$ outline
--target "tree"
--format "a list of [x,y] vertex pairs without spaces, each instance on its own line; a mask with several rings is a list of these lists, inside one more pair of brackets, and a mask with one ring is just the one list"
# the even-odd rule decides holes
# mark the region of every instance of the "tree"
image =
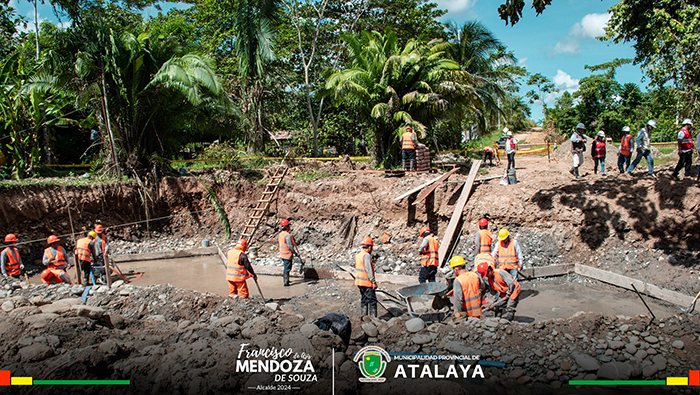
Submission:
[[[514,25],[519,21],[522,16],[522,11],[525,4],[524,0],[505,0],[505,2],[498,7],[499,17],[508,24]],[[551,5],[551,0],[533,0],[532,8],[536,11],[537,15],[541,14],[547,6]]]
[[398,162],[398,137],[406,126],[411,126],[421,136],[425,136],[429,126],[435,123],[442,116],[449,117],[454,116],[453,111],[480,111],[482,104],[471,83],[474,79],[467,73],[459,70],[459,65],[447,57],[444,51],[445,43],[433,41],[427,44],[410,39],[402,49],[398,45],[396,36],[391,33],[385,35],[375,32],[364,32],[359,36],[345,35],[350,51],[350,61],[344,69],[337,71],[329,77],[326,86],[335,105],[343,103],[356,109],[370,120],[372,139],[372,150],[373,164],[388,167]]
[[529,77],[527,84],[529,85],[533,85],[537,88],[527,92],[526,95],[529,99],[531,104],[537,101],[540,101],[543,107],[544,123],[546,126],[547,106],[545,100],[547,94],[558,92],[554,85],[549,78],[539,73],[537,73]]
[[0,47],[0,60],[3,60],[13,52],[18,43],[17,32],[16,28],[21,21],[21,20],[16,14],[15,9],[9,6],[9,0],[0,0],[0,42],[4,43]]

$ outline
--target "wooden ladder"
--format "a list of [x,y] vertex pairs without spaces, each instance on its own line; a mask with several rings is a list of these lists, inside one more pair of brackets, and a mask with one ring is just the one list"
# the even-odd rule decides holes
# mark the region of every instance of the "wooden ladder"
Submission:
[[285,165],[278,166],[270,181],[266,186],[261,198],[257,203],[248,219],[247,220],[240,237],[246,240],[250,245],[252,242],[252,238],[261,223],[263,217],[267,211],[277,192],[281,183],[285,176],[288,169]]

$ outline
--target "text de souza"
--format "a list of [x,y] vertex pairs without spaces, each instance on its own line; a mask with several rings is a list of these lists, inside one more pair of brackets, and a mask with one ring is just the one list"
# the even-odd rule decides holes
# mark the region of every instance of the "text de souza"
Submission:
[[303,352],[299,353],[295,353],[291,348],[284,348],[278,349],[274,347],[262,349],[248,349],[249,343],[241,344],[236,363],[236,372],[241,373],[269,373],[274,374],[274,382],[313,382],[317,381],[315,370],[309,355]]

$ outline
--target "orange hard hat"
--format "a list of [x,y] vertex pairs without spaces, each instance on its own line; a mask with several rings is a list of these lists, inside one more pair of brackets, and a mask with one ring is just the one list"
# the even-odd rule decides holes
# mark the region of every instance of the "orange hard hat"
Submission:
[[290,224],[289,220],[285,219],[283,219],[282,221],[281,219],[280,226],[282,227],[289,226]]
[[482,262],[477,265],[476,270],[481,276],[483,278],[485,278],[487,274],[489,266],[488,263],[484,262]]
[[41,279],[43,283],[47,284],[51,284],[51,281],[54,280],[54,276],[53,272],[49,269],[45,269],[45,270],[41,272]]
[[97,224],[95,227],[95,232],[99,233],[98,234],[103,232],[103,225],[101,224]]
[[243,248],[243,251],[246,251],[248,247],[248,244],[246,240],[241,238],[242,239],[239,239],[236,245],[237,246],[239,246]]
[[18,240],[16,236],[17,235],[11,234],[7,234],[5,237],[5,242],[10,242],[8,243],[15,242]]
[[479,226],[482,227],[488,226],[488,222],[486,218],[481,218],[479,221]]
[[55,242],[59,242],[60,240],[57,236],[53,235],[50,235],[47,239],[47,243],[50,244],[54,243]]
[[425,226],[421,228],[420,228],[419,232],[419,236],[422,237],[424,236],[425,232],[431,233],[429,227]]
[[364,237],[361,241],[361,246],[374,246],[373,240],[369,237]]

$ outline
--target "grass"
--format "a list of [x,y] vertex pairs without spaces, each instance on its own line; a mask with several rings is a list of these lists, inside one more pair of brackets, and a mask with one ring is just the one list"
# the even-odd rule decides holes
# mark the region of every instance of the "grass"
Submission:
[[120,179],[116,177],[108,177],[104,176],[98,177],[92,176],[84,178],[83,177],[69,176],[58,178],[28,178],[17,180],[0,180],[0,188],[5,188],[9,189],[30,186],[87,186],[117,182],[132,182],[133,180],[127,177],[123,177]]
[[297,173],[294,176],[296,180],[306,182],[313,181],[324,178],[335,177],[331,174],[322,169],[310,169],[305,171]]

